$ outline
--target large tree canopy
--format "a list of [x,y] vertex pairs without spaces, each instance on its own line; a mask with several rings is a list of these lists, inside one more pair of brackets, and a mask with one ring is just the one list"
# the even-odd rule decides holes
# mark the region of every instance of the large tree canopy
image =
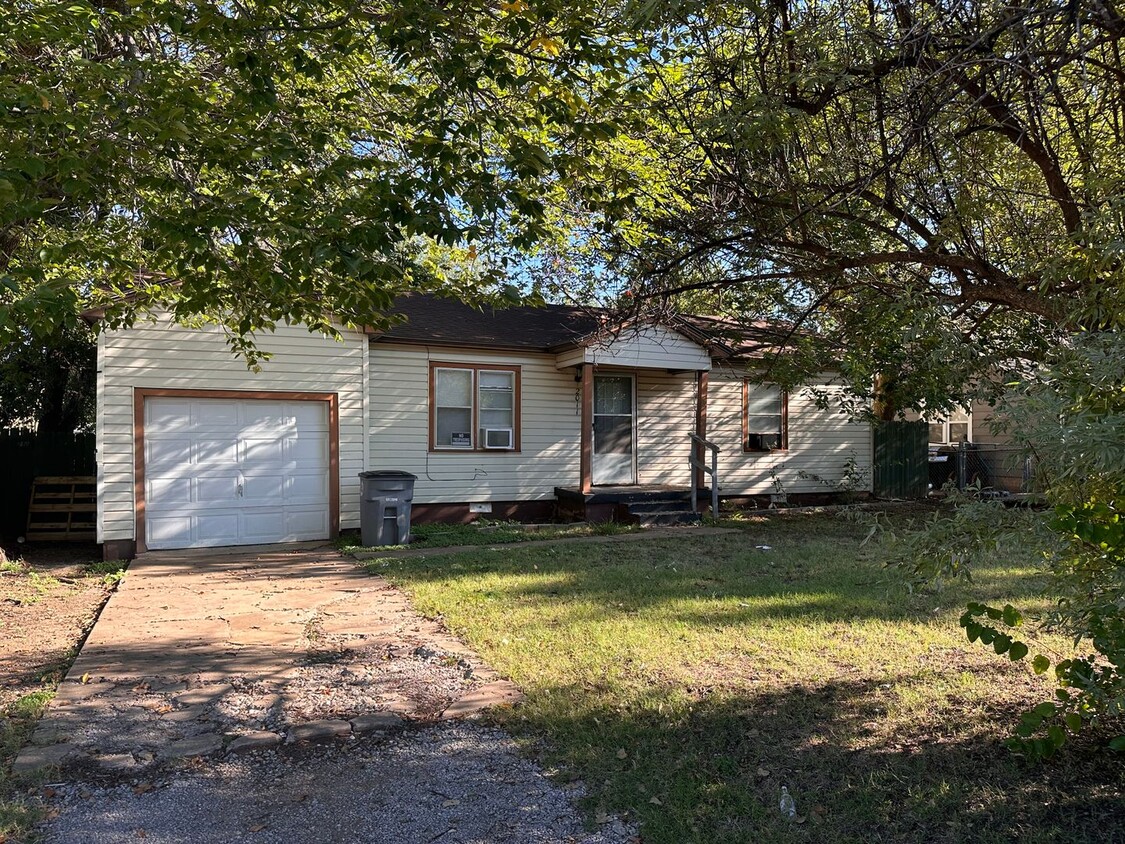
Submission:
[[1125,20],[1109,0],[1070,4],[927,0],[764,0],[748,3],[711,2],[679,7],[644,63],[654,91],[642,161],[654,184],[673,183],[674,202],[653,202],[604,246],[638,298],[691,294],[692,305],[789,320],[809,347],[808,365],[839,364],[865,398],[883,399],[890,408],[948,401],[975,375],[1014,355],[1038,356],[1058,326],[1121,326],[1125,312],[1125,62],[1122,57]]
[[431,0],[183,3],[176,0],[75,0],[67,3],[27,0],[0,11],[0,338],[22,342],[28,332],[48,335],[90,306],[109,304],[108,318],[129,320],[134,304],[165,304],[181,319],[221,319],[235,337],[282,319],[299,320],[327,330],[326,313],[349,323],[366,323],[403,288],[424,287],[474,296],[502,286],[505,257],[544,236],[546,200],[580,171],[596,165],[585,149],[618,131],[601,103],[629,101],[628,42],[611,34],[588,4],[538,0],[435,2]]

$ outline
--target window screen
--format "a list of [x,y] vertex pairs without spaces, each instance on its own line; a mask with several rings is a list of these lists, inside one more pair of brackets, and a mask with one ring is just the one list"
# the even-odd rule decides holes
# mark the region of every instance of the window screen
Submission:
[[747,383],[745,417],[747,434],[745,449],[752,451],[765,451],[782,448],[785,444],[783,401],[784,397],[782,391],[776,387]]
[[437,368],[434,375],[435,441],[436,448],[473,448],[473,409],[472,405],[473,369],[449,369]]

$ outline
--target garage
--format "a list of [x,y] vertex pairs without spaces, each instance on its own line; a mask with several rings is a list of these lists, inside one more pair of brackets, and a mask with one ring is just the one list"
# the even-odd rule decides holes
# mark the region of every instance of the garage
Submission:
[[243,398],[196,395],[143,395],[138,402],[138,415],[143,415],[143,424],[138,426],[138,456],[144,459],[138,470],[138,520],[143,522],[144,545],[150,549],[177,549],[326,539],[332,535],[334,524],[334,440],[332,402],[324,400],[297,399],[287,396]]

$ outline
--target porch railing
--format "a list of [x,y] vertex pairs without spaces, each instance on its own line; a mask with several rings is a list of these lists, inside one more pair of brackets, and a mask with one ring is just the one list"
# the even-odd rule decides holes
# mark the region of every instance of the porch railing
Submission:
[[[697,469],[710,475],[711,507],[713,517],[718,518],[719,512],[719,487],[717,471],[718,456],[720,449],[717,445],[695,434],[689,434],[692,447],[689,462],[691,469],[691,504],[692,512],[698,512],[697,506],[698,490],[695,471]],[[710,464],[704,463],[697,455],[703,450],[710,451]]]

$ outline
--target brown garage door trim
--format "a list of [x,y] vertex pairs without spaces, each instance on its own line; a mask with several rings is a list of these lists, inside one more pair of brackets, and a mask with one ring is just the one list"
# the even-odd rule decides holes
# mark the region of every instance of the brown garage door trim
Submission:
[[134,388],[134,480],[135,540],[137,554],[146,550],[145,515],[145,478],[144,445],[145,399],[152,397],[257,400],[318,401],[327,402],[329,427],[329,498],[330,538],[337,538],[340,527],[339,411],[338,395],[333,393],[269,391],[209,390],[158,388]]

